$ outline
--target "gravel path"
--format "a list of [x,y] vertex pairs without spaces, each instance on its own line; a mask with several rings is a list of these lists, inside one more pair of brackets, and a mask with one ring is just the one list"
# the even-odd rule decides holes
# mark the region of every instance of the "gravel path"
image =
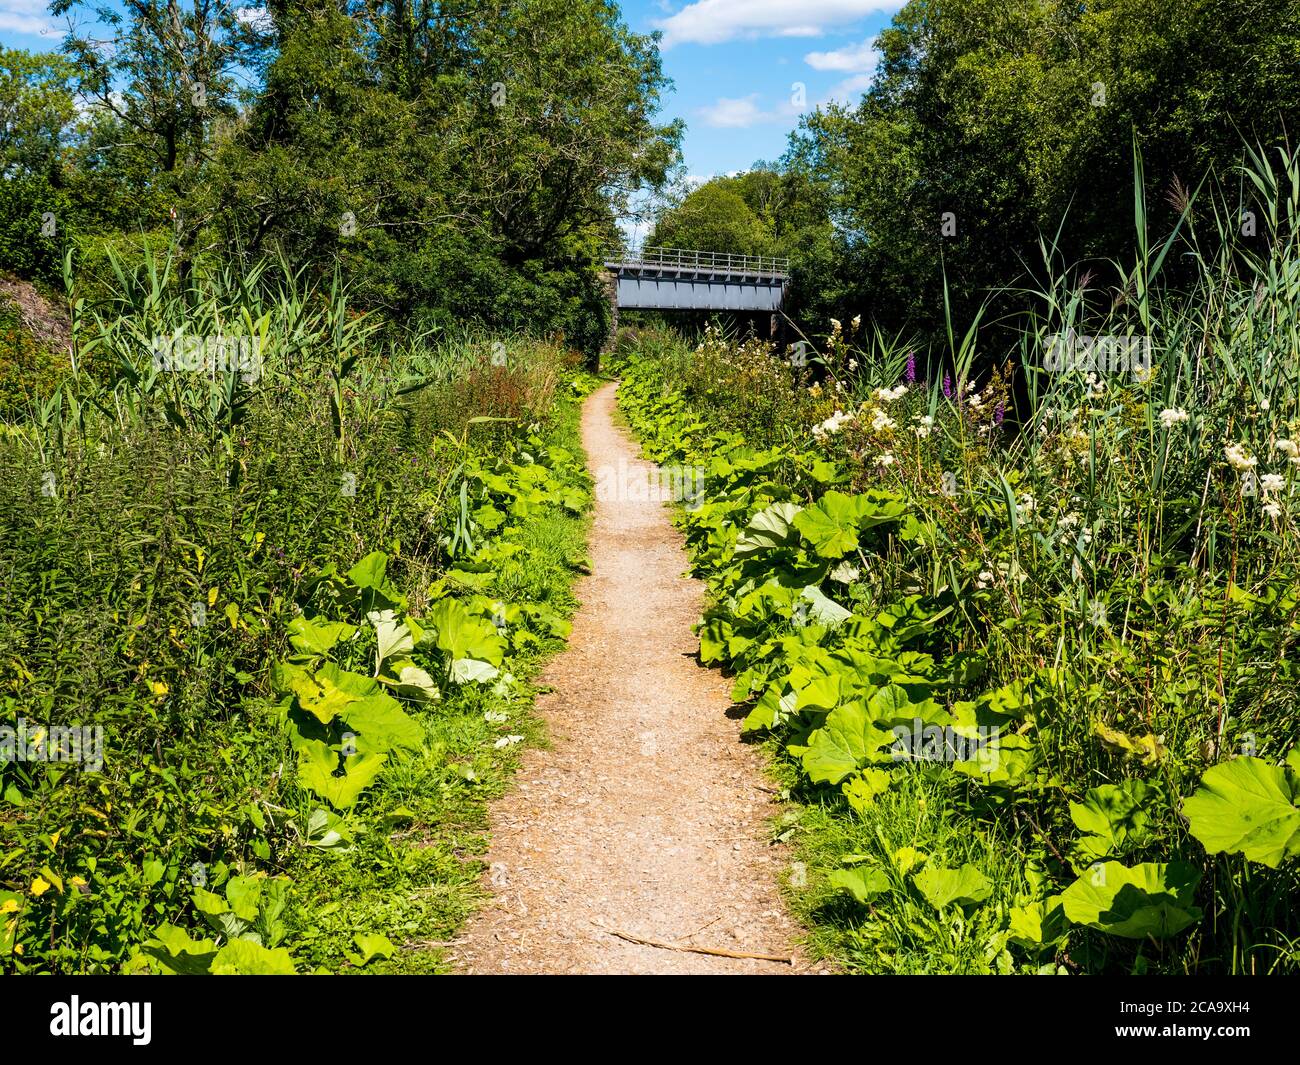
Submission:
[[[728,681],[695,663],[692,627],[701,610],[703,583],[682,576],[688,561],[662,502],[599,490],[589,549],[593,573],[578,583],[579,608],[567,650],[552,661],[542,680],[554,688],[537,703],[553,737],[552,751],[527,751],[513,791],[493,806],[489,885],[495,897],[471,922],[457,954],[462,969],[470,973],[800,973],[809,968],[792,946],[799,931],[782,907],[776,881],[787,858],[767,841],[767,821],[777,810],[757,752],[739,742],[739,720],[729,716]],[[613,471],[627,470],[644,485],[653,467],[638,459],[636,445],[612,422],[616,385],[595,391],[583,408],[582,433],[590,467],[599,483]],[[691,953],[628,942],[605,928],[645,939],[737,952],[794,956],[794,964]]]

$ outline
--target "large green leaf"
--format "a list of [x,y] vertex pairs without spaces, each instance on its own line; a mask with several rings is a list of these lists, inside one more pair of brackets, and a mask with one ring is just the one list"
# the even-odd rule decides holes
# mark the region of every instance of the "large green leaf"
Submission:
[[452,660],[478,660],[499,667],[503,659],[505,642],[490,622],[474,616],[457,600],[447,597],[436,605],[425,620],[436,629],[436,646]]
[[392,656],[411,652],[414,647],[414,639],[410,630],[404,622],[398,618],[392,609],[380,611],[372,611],[366,616],[376,630],[377,648],[377,662],[381,664]]
[[423,746],[425,735],[421,724],[403,711],[397,701],[384,692],[354,702],[345,708],[342,715],[348,729],[358,734],[361,742],[357,744],[357,752],[384,753],[399,746],[416,751]]
[[1140,780],[1129,779],[1118,785],[1102,785],[1087,791],[1084,803],[1070,803],[1071,818],[1083,834],[1076,845],[1087,860],[1121,854],[1128,847],[1130,838],[1135,845],[1147,837],[1152,821],[1148,807],[1154,796],[1154,791]]
[[214,975],[294,975],[296,971],[288,951],[283,948],[269,949],[249,940],[235,939],[223,946],[216,954],[209,971]]
[[300,708],[316,717],[322,724],[328,724],[351,703],[357,700],[359,696],[339,686],[337,682],[337,671],[332,673],[323,668],[313,676],[303,673],[290,676],[290,688],[297,697]]
[[828,714],[822,727],[812,733],[802,758],[803,768],[813,782],[838,783],[874,757],[882,745],[891,742],[890,734],[876,727],[875,720],[860,701],[854,700],[840,705]]
[[967,862],[957,869],[934,867],[928,867],[914,874],[913,881],[919,892],[937,909],[942,909],[951,904],[964,905],[982,902],[992,894],[992,883],[978,868]]
[[852,868],[832,871],[828,876],[828,883],[832,888],[849,893],[859,904],[866,905],[879,895],[891,889],[891,883],[887,874],[879,869]]
[[291,645],[302,655],[326,655],[339,640],[350,638],[356,631],[355,626],[322,618],[309,619],[301,614],[290,622],[287,629]]
[[1125,938],[1169,938],[1198,921],[1203,914],[1193,903],[1194,893],[1201,874],[1187,863],[1144,863],[1129,869],[1116,861],[1096,864],[1062,892],[1061,898],[1066,916],[1072,922]]
[[345,759],[345,772],[337,776],[339,757],[333,749],[321,741],[311,740],[299,747],[299,782],[338,809],[346,809],[355,803],[360,794],[375,778],[382,768],[387,756],[379,753],[359,753]]
[[217,953],[216,942],[208,939],[192,940],[184,930],[165,922],[155,932],[152,938],[140,947],[142,953],[157,960],[164,968],[173,973],[183,975],[198,975],[207,974]]
[[838,558],[857,548],[859,524],[871,510],[871,502],[864,496],[847,494],[833,490],[827,492],[814,504],[801,510],[793,519],[794,526],[812,546],[817,555],[826,558]]
[[1300,853],[1300,812],[1294,799],[1300,792],[1300,775],[1253,757],[1239,757],[1212,767],[1203,774],[1200,788],[1183,803],[1183,811],[1190,823],[1190,831],[1210,853],[1241,853],[1248,859],[1276,869],[1285,859]]
[[841,624],[852,616],[852,612],[825,595],[817,585],[810,585],[803,588],[800,594],[800,600],[809,604],[808,614],[811,621],[833,627]]
[[382,552],[373,552],[366,556],[348,571],[348,577],[358,588],[380,590],[385,581],[388,556]]
[[788,502],[777,502],[754,514],[738,537],[734,551],[734,558],[744,558],[777,548],[791,546],[797,541],[792,523],[801,510],[798,505]]

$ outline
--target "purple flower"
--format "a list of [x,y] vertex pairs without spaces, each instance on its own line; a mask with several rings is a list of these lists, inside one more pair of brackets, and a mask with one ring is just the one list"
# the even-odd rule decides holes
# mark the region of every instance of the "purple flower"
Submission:
[[1005,411],[1004,403],[1000,401],[995,407],[994,418],[994,424],[999,425],[1003,422]]
[[943,379],[942,388],[945,398],[951,399],[953,394],[951,377],[949,374],[945,374]]
[[910,384],[915,382],[917,378],[916,358],[914,352],[909,352],[906,368],[905,377],[905,381]]

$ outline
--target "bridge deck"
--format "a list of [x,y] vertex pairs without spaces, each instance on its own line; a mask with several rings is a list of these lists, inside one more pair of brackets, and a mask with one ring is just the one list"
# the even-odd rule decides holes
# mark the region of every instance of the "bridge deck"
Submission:
[[605,266],[616,279],[616,300],[618,308],[724,310],[772,312],[780,309],[788,276],[788,259],[672,249],[649,249],[643,252],[606,259]]

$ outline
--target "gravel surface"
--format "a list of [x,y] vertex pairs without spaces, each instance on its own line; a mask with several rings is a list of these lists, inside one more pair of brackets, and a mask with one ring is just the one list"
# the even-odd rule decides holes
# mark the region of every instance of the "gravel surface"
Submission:
[[[567,650],[551,662],[542,680],[554,688],[537,702],[551,734],[553,750],[526,752],[514,791],[493,805],[490,868],[484,880],[495,899],[471,921],[456,956],[467,973],[802,973],[810,968],[794,947],[799,931],[782,906],[776,882],[788,858],[768,841],[767,822],[777,809],[757,751],[739,742],[740,720],[730,715],[729,684],[719,673],[697,665],[692,627],[701,612],[704,585],[683,575],[688,559],[664,503],[629,492],[599,490],[590,542],[591,573],[576,586],[580,604]],[[638,447],[612,422],[616,385],[595,391],[583,407],[582,434],[590,468],[600,484],[621,468],[631,474],[622,480],[645,485],[655,467],[638,459]],[[605,929],[645,939],[730,951],[790,956],[794,964],[706,955],[628,942]]]

